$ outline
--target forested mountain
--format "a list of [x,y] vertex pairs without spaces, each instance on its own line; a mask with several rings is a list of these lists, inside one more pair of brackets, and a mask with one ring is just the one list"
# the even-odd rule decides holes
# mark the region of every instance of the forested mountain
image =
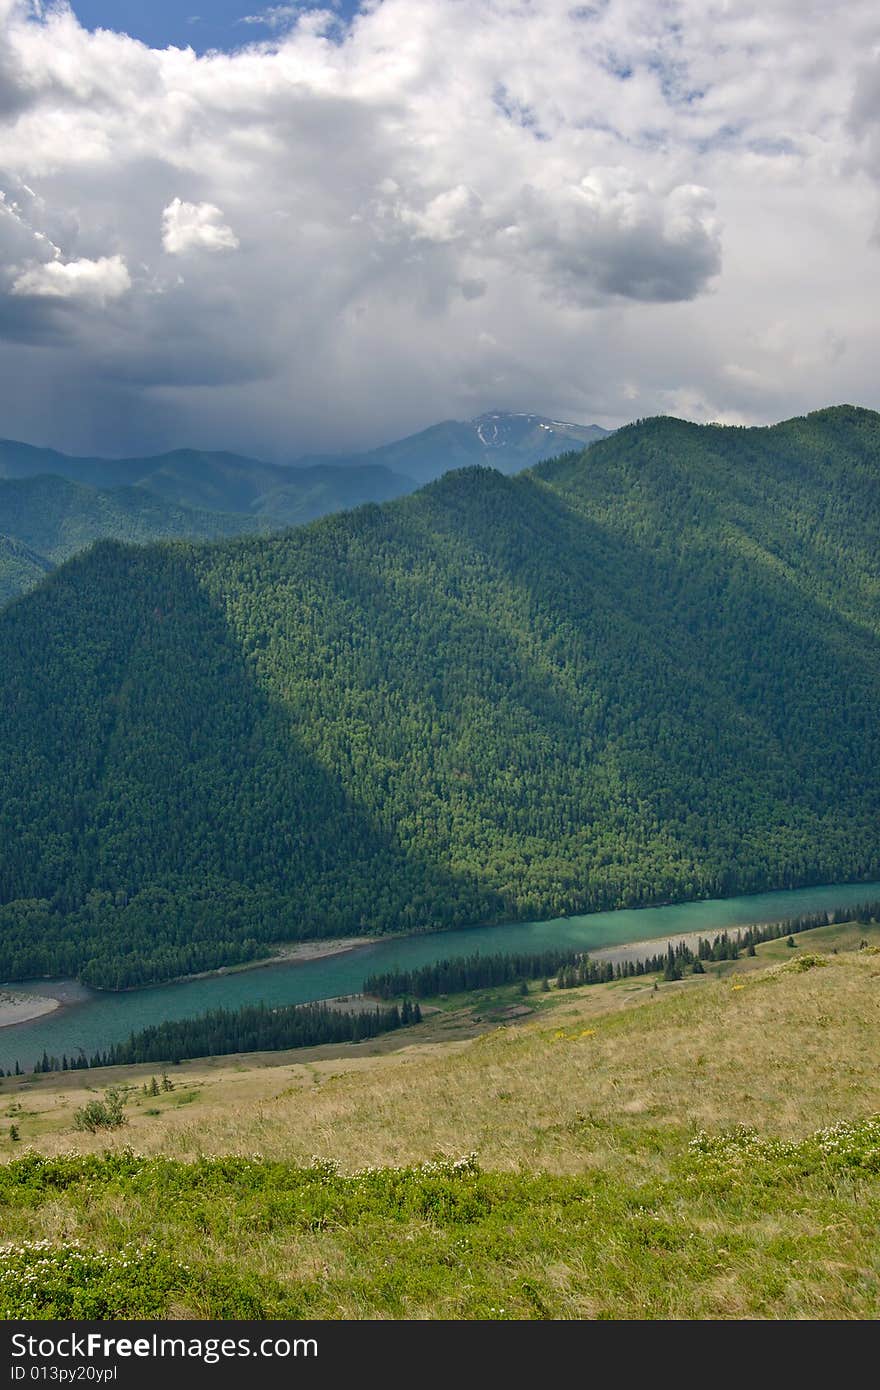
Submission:
[[293,458],[290,465],[278,465],[229,452],[179,449],[161,455],[132,458],[76,457],[14,441],[0,439],[0,478],[29,478],[48,473],[100,489],[139,486],[180,506],[214,511],[276,514],[273,498],[280,491],[287,492],[299,520],[313,520],[320,504],[321,514],[370,501],[386,501],[462,466],[487,465],[509,474],[595,441],[610,433],[599,426],[555,421],[539,415],[493,411],[466,422],[450,420],[375,449],[343,455],[306,455]]
[[598,425],[585,426],[552,420],[535,414],[492,411],[465,422],[453,420],[441,422],[413,435],[366,453],[335,458],[327,462],[380,465],[423,483],[436,479],[449,470],[476,465],[490,466],[504,473],[515,473],[561,453],[590,444],[610,433]]
[[[61,477],[40,475],[0,482],[0,586],[0,603],[33,587],[49,570],[97,539],[108,538],[144,543],[161,539],[205,539],[280,529],[371,500],[383,500],[411,490],[414,484],[380,468],[317,467],[299,470],[277,470],[283,481],[259,479],[273,483],[270,492],[261,494],[245,472],[207,475],[200,484],[194,470],[178,466],[157,472],[149,481],[156,491],[137,485],[99,489]],[[243,508],[238,512],[218,512],[169,500],[175,493],[224,499]],[[162,496],[164,486],[170,498]]]
[[0,440],[0,477],[22,479],[49,474],[100,489],[139,486],[178,505],[225,511],[247,511],[262,494],[290,480],[289,469],[228,452],[179,449],[162,455],[134,458],[76,457],[10,440]]
[[359,467],[332,461],[300,467],[275,465],[233,454],[182,449],[154,458],[118,461],[131,475],[133,484],[177,505],[245,514],[256,519],[263,528],[308,520],[369,501],[385,501],[414,489],[416,483],[379,465]]
[[319,463],[286,470],[286,480],[263,494],[254,504],[252,512],[262,530],[302,524],[339,511],[353,508],[369,502],[382,502],[394,499],[414,490],[416,485],[413,480],[378,464]]
[[400,930],[880,875],[880,563],[880,415],[843,406],[765,430],[696,426],[664,418],[646,421],[516,478],[480,467],[453,473],[410,497],[325,519],[292,533],[196,546],[96,545],[0,615],[0,978],[60,970],[113,987],[243,958],[268,941],[323,934]]
[[0,440],[0,534],[19,546],[14,552],[5,544],[0,545],[0,603],[32,587],[54,565],[100,537],[140,542],[174,538],[202,539],[281,529],[364,504],[391,500],[414,490],[418,484],[464,464],[489,464],[509,473],[607,434],[599,427],[570,425],[531,415],[494,412],[467,423],[450,421],[368,453],[347,456],[301,458],[288,467],[228,452],[179,449],[162,455],[133,458],[76,457],[14,441]]
[[256,530],[256,524],[234,515],[209,512],[178,506],[135,486],[110,489],[97,489],[56,476],[40,476],[22,479],[0,479],[0,527],[27,547],[49,569],[69,558],[96,539],[111,538],[141,543],[159,539],[208,539],[239,534],[245,525]]
[[46,559],[35,552],[18,539],[0,534],[0,605],[18,594],[31,588],[51,570],[52,566]]
[[100,490],[139,487],[175,506],[191,509],[262,516],[273,523],[293,509],[301,521],[368,501],[384,501],[415,488],[413,480],[377,463],[358,466],[327,460],[301,467],[277,465],[230,453],[180,449],[159,456],[113,459],[68,456],[49,449],[40,449],[13,441],[0,440],[0,479],[35,479],[46,474]]

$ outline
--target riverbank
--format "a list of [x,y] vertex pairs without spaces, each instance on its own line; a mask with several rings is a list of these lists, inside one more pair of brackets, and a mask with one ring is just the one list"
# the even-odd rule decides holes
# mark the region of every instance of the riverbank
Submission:
[[378,937],[351,937],[318,939],[279,945],[271,956],[178,977],[168,981],[116,991],[92,990],[73,980],[46,981],[45,989],[53,993],[19,994],[0,988],[0,1028],[32,1021],[95,995],[112,994],[122,995],[228,976],[282,964],[307,963],[348,953],[374,943]]
[[[830,885],[648,909],[621,909],[577,918],[375,938],[353,936],[266,944],[266,957],[212,972],[211,977],[117,992],[92,990],[67,980],[21,980],[15,984],[24,993],[59,997],[60,1009],[0,1032],[0,1065],[8,1072],[18,1063],[29,1070],[44,1051],[50,1056],[93,1055],[143,1029],[170,1020],[189,1018],[217,1008],[232,1010],[260,1002],[271,1008],[360,993],[367,974],[420,968],[441,959],[512,952],[527,954],[552,949],[653,954],[685,938],[714,936],[809,913],[836,911],[880,898],[880,882],[855,885]],[[11,980],[0,983],[0,987],[12,990]]]
[[[464,1010],[356,1045],[201,1059],[168,1068],[172,1088],[151,1087],[160,1065],[3,1078],[0,1093],[8,1119],[0,1135],[10,1247],[2,1317],[32,1316],[10,1301],[37,1287],[49,1297],[113,1297],[107,1315],[228,1318],[231,1310],[266,1319],[311,1317],[619,1319],[872,1319],[877,1313],[876,1232],[880,1184],[871,1164],[880,1110],[876,954],[853,947],[833,956],[827,929],[819,931],[826,968],[795,969],[783,939],[757,945],[757,958],[710,964],[705,974],[667,983],[630,980],[545,994],[537,981],[529,992],[540,1007],[523,1028],[480,1024],[478,1042]],[[125,1097],[122,1129],[93,1133],[76,1128],[76,1115],[109,1085]],[[107,1269],[106,1253],[126,1245],[135,1253],[123,1270]],[[880,926],[864,931],[872,947],[880,941]]]
[[328,938],[304,941],[282,945],[275,954],[259,962],[246,963],[242,968],[279,963],[313,960],[341,954],[376,943],[380,939],[391,939],[372,936],[360,936],[346,938]]
[[347,953],[389,938],[361,936],[346,938],[325,938],[282,944],[269,956],[160,981],[154,986],[133,986],[132,989],[155,988],[242,973],[281,964],[304,963]]
[[[662,937],[650,938],[610,947],[593,950],[588,953],[593,960],[608,961],[614,964],[629,962],[637,963],[665,953],[671,944],[674,948],[682,944],[692,950],[696,949],[701,939],[712,941],[722,933],[712,930],[703,930],[683,933],[677,933]],[[723,929],[732,941],[739,941],[751,928],[747,926],[736,926]]]
[[0,990],[0,1028],[34,1020],[54,1011],[60,1007],[60,1001],[49,996],[18,994]]

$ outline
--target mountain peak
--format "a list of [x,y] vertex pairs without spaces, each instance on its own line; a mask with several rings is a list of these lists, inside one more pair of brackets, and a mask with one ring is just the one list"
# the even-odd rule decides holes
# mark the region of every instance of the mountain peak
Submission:
[[[525,477],[511,478],[485,465],[504,453],[478,447],[475,428],[463,423],[430,436],[441,462],[469,444],[471,465],[389,509],[369,508],[276,539],[240,538],[230,545],[143,547],[104,543],[0,612],[0,765],[5,833],[0,863],[0,979],[78,972],[90,983],[115,989],[247,959],[291,921],[302,938],[575,914],[627,903],[719,896],[777,885],[879,878],[877,765],[880,760],[880,626],[875,598],[880,415],[835,426],[824,417],[779,431],[648,421]],[[27,576],[40,562],[16,550],[7,557]]]

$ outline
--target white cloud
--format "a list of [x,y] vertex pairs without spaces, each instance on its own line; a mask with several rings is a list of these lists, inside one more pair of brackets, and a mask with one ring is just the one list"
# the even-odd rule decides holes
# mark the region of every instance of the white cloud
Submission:
[[281,28],[292,23],[302,11],[303,6],[292,4],[282,4],[268,7],[254,14],[241,17],[237,22],[238,24],[263,26],[273,29]]
[[632,176],[625,168],[596,168],[578,183],[560,187],[532,186],[522,189],[510,223],[500,233],[504,253],[517,261],[524,275],[540,269],[546,286],[553,288],[561,301],[590,306],[614,298],[651,303],[690,300],[702,292],[721,268],[721,235],[712,195],[707,189],[690,184],[658,189]]
[[194,250],[220,251],[237,249],[240,243],[232,229],[223,222],[223,214],[217,206],[209,203],[192,204],[175,197],[162,213],[162,243],[166,253],[178,255]]
[[13,280],[10,293],[21,296],[49,297],[66,300],[81,300],[103,306],[110,300],[117,300],[131,288],[131,279],[124,260],[120,255],[91,260],[85,258],[66,262],[54,260],[22,269]]
[[478,230],[482,211],[480,199],[474,192],[463,185],[458,185],[436,195],[421,209],[402,206],[395,207],[394,211],[404,226],[412,230],[418,238],[437,243],[452,242]]
[[[880,166],[880,88],[874,0],[612,0],[582,7],[560,0],[375,0],[346,24],[336,13],[270,5],[237,33],[261,40],[226,55],[151,49],[121,34],[85,31],[63,6],[35,18],[26,0],[0,3],[0,396],[6,433],[42,431],[45,411],[31,393],[32,367],[3,342],[33,341],[56,401],[57,445],[110,451],[190,441],[280,454],[366,445],[438,419],[499,406],[611,422],[676,407],[702,418],[771,419],[840,398],[880,406],[873,293]],[[87,312],[112,300],[113,314]]]

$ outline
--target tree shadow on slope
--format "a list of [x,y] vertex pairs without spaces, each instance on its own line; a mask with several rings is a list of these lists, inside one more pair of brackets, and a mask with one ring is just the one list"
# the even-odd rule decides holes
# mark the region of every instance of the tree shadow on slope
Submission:
[[0,643],[8,656],[0,693],[0,771],[2,775],[2,900],[47,900],[40,942],[11,908],[4,911],[2,975],[61,971],[92,962],[86,978],[102,983],[136,983],[253,955],[256,943],[304,937],[456,925],[496,910],[491,894],[400,847],[392,830],[379,826],[293,734],[288,713],[268,696],[232,633],[223,612],[198,582],[187,549],[173,547],[130,548],[105,542],[64,568],[46,586],[0,618]]
[[3,897],[53,899],[65,920],[39,931],[82,957],[82,941],[124,943],[133,970],[200,968],[193,942],[233,960],[259,941],[362,930],[409,929],[771,887],[877,873],[877,644],[769,568],[706,538],[697,549],[673,535],[636,538],[624,527],[583,515],[541,482],[469,469],[387,508],[372,507],[283,536],[197,549],[98,547],[3,617],[0,638],[11,657],[3,687]]
[[[861,665],[865,642],[848,647],[845,631],[752,565],[734,567],[722,545],[695,565],[674,546],[647,545],[579,513],[540,482],[476,469],[453,474],[406,501],[329,520],[291,535],[202,551],[205,582],[226,602],[240,641],[305,743],[373,818],[394,827],[407,853],[433,853],[501,897],[507,914],[542,915],[861,874],[876,858],[872,825],[877,796],[840,698],[841,680],[855,682],[863,715],[877,705]],[[809,727],[824,739],[817,758]]]
[[569,757],[594,785],[594,799],[631,841],[630,858],[645,860],[629,877],[627,893],[665,877],[657,855],[691,865],[675,892],[718,892],[872,874],[878,867],[875,830],[880,803],[872,770],[880,753],[880,644],[864,625],[828,608],[825,593],[806,593],[803,578],[738,547],[724,527],[689,538],[663,531],[640,542],[611,519],[601,523],[527,476],[509,480],[476,471],[448,479],[402,505],[414,530],[413,550],[427,554],[441,536],[458,548],[457,571],[462,572],[465,548],[485,558],[486,573],[509,590],[508,611],[491,615],[495,629],[507,632],[548,689],[556,724],[568,720],[577,733]]

